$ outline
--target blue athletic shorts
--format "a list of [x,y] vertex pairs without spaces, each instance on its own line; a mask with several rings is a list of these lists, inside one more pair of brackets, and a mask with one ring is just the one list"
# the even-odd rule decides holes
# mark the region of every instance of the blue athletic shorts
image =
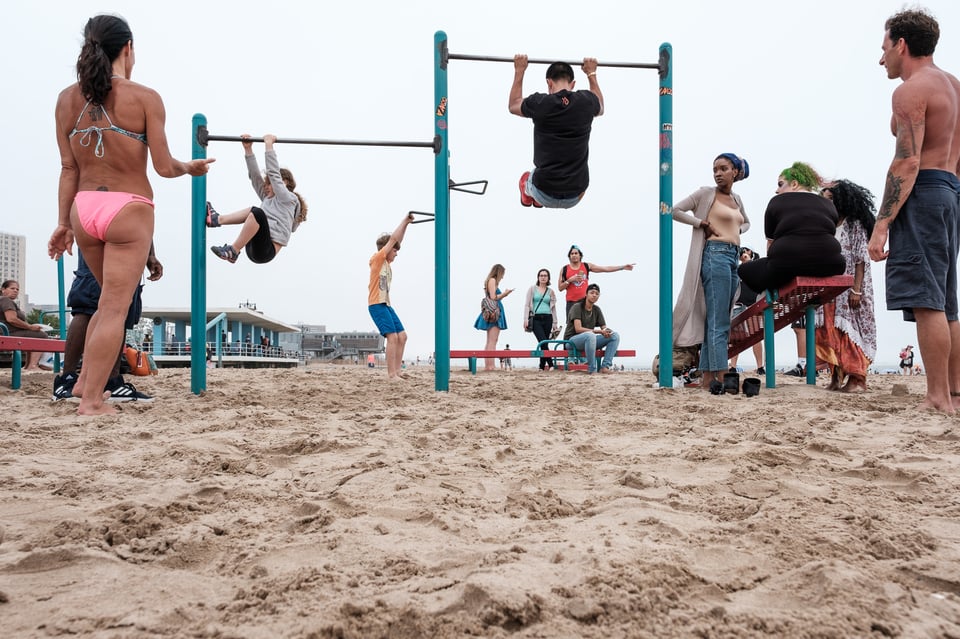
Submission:
[[385,303],[369,305],[368,310],[381,335],[386,336],[391,333],[399,333],[405,330],[393,308]]
[[945,312],[947,321],[958,321],[958,287],[957,258],[960,247],[960,181],[953,173],[937,170],[920,170],[912,191],[890,227],[889,240],[889,253],[886,266],[886,298],[888,310],[901,310],[905,321],[915,321],[913,308],[921,308]]

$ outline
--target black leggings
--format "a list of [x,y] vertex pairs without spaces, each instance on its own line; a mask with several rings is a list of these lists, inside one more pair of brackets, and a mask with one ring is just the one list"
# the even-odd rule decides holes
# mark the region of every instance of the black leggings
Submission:
[[[537,314],[533,316],[533,332],[538,342],[549,339],[549,336],[552,329],[553,322],[551,314]],[[540,357],[539,369],[550,368],[555,366],[552,358]]]
[[818,262],[814,257],[808,262],[800,264],[779,261],[768,258],[762,258],[741,264],[738,270],[739,277],[754,291],[764,291],[778,288],[798,276],[826,277],[843,274],[845,269],[845,258],[830,256],[830,258]]
[[270,262],[276,255],[276,251],[270,233],[269,223],[262,209],[255,207],[251,207],[251,212],[254,216],[259,226],[258,230],[256,234],[245,247],[245,251],[248,258],[251,262],[259,264]]

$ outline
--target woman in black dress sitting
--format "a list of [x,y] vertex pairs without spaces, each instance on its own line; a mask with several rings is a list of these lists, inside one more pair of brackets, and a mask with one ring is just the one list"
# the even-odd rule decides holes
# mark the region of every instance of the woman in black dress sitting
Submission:
[[838,214],[832,202],[819,194],[821,178],[812,167],[802,162],[797,162],[780,173],[775,197],[770,200],[765,213],[764,231],[768,241],[767,257],[741,264],[738,271],[741,278],[754,292],[777,288],[798,276],[824,277],[844,274],[845,262],[836,234]]

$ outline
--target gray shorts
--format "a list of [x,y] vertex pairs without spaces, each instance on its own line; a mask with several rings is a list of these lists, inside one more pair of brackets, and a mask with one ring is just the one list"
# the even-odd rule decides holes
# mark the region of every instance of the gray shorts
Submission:
[[888,310],[901,310],[905,321],[915,321],[914,308],[930,309],[945,312],[947,321],[958,321],[958,288],[957,259],[960,248],[960,181],[953,173],[937,170],[920,170],[911,193],[891,225],[889,236],[889,254],[886,266],[886,298]]

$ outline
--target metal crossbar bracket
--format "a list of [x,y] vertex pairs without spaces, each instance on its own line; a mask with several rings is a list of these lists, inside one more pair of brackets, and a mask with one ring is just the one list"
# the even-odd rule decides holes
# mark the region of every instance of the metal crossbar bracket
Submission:
[[412,221],[411,224],[427,223],[435,221],[435,214],[433,213],[417,211],[409,211],[409,214],[413,215],[417,215],[426,216],[426,219],[421,219]]
[[[454,190],[477,195],[484,195],[488,184],[488,180],[480,180],[458,183],[454,182],[451,178],[449,185],[450,190]],[[461,188],[465,186],[476,185],[481,183],[482,187],[479,191],[470,189]]]

